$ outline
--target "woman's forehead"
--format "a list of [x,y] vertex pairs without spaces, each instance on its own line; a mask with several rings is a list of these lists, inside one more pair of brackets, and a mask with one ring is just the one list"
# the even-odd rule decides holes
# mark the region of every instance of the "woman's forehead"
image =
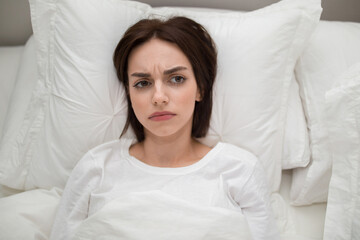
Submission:
[[150,71],[154,67],[158,68],[162,68],[164,70],[173,68],[177,66],[183,66],[187,68],[191,68],[191,65],[187,57],[177,45],[166,41],[154,38],[135,48],[131,52],[128,59],[128,70],[132,70],[137,69]]

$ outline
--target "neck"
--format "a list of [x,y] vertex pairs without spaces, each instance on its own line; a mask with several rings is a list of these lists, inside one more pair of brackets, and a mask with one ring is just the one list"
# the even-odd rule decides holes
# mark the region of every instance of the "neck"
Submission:
[[158,136],[153,134],[145,129],[145,140],[132,146],[130,149],[130,154],[145,163],[153,166],[162,167],[182,167],[190,165],[198,161],[207,154],[210,148],[198,142],[191,137],[191,127],[184,127],[184,128],[172,135],[165,136]]
[[142,144],[143,150],[143,155],[141,160],[151,165],[162,167],[178,167],[188,165],[200,159],[202,157],[197,156],[195,149],[198,143],[194,140],[188,135],[161,137],[155,136],[147,133],[147,136]]

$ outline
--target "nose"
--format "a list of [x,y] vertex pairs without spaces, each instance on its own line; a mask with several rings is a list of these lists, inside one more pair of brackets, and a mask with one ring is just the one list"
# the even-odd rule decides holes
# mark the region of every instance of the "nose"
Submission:
[[166,88],[162,82],[163,81],[156,81],[155,84],[154,91],[152,99],[152,103],[155,105],[167,104],[169,100],[169,99],[166,93]]

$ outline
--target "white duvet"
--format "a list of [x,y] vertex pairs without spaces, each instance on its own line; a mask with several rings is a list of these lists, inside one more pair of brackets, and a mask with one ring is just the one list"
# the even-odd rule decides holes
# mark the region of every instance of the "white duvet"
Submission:
[[74,239],[137,239],[152,239],[193,240],[205,239],[209,240],[216,239],[251,239],[251,235],[245,218],[240,211],[230,210],[217,207],[206,207],[193,204],[158,191],[143,193],[136,193],[116,199],[106,205],[99,211],[84,221],[77,229]]
[[[186,240],[239,239],[244,240],[251,239],[250,232],[245,218],[240,211],[223,209],[224,208],[199,206],[158,191],[152,191],[145,193],[136,193],[113,200],[78,226],[75,235],[75,239],[125,239],[129,240],[144,239],[155,240],[168,239],[174,240],[179,239]],[[52,224],[61,194],[60,190],[56,189],[48,190],[39,189],[28,191],[0,199],[0,239],[13,240],[25,239],[30,240],[47,240],[50,233]],[[299,235],[295,230],[286,206],[281,196],[273,193],[271,201],[280,232],[282,240],[319,240],[319,238],[313,238]]]
[[[245,216],[239,211],[216,207],[199,206],[180,199],[159,191],[150,191],[143,193],[133,193],[127,196],[118,198],[105,205],[104,207],[81,223],[75,233],[74,240],[87,240],[91,239],[104,240],[120,239],[133,240],[153,239],[160,240],[220,240],[251,240],[252,238]],[[283,226],[285,222],[277,217],[282,240],[313,240],[313,238],[301,236],[292,231],[288,226]],[[282,201],[275,196],[272,197],[273,206],[279,210],[279,205]]]

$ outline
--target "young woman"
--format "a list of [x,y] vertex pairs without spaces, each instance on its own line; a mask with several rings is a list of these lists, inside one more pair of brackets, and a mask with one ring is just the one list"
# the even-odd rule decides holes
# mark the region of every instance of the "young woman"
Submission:
[[[70,239],[81,222],[94,214],[115,198],[136,192],[145,192],[157,190],[188,202],[202,206],[217,207],[236,210],[245,216],[254,239],[278,239],[278,234],[271,210],[264,172],[255,156],[240,148],[221,142],[211,149],[195,140],[205,136],[209,127],[212,104],[212,89],[216,74],[217,56],[214,44],[210,36],[202,26],[188,18],[175,17],[164,21],[153,19],[140,21],[128,29],[119,43],[114,54],[114,63],[118,77],[126,90],[128,106],[128,115],[121,139],[103,144],[91,150],[82,158],[74,169],[65,188],[52,231],[51,239]],[[130,127],[135,132],[136,141],[122,137]]]

